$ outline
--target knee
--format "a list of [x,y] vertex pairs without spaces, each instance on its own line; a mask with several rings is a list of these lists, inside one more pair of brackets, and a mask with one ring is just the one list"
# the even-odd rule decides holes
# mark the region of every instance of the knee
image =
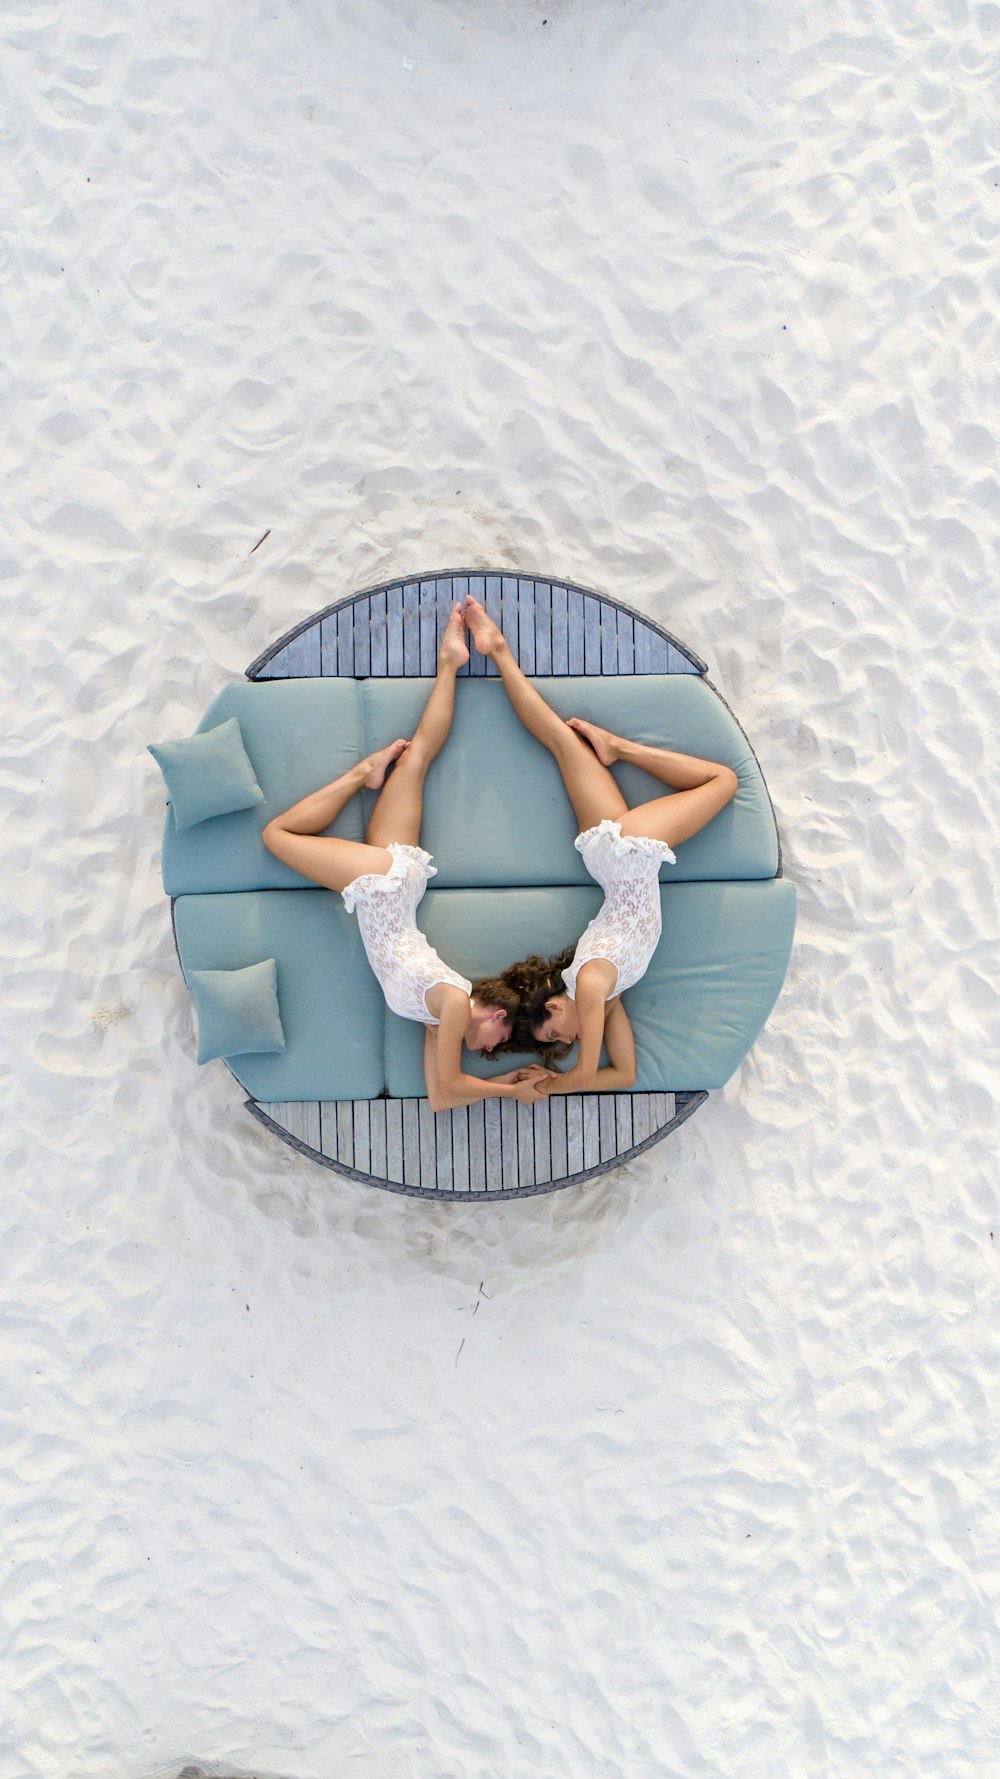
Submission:
[[278,837],[281,831],[276,820],[272,819],[264,827],[262,831],[262,841],[268,851],[277,857]]
[[737,774],[732,768],[722,765],[719,769],[718,777],[725,796],[725,803],[731,802],[739,787],[739,780]]

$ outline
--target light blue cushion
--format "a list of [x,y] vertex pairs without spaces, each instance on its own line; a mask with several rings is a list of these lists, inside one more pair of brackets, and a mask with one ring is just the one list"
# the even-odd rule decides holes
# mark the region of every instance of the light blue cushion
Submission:
[[282,1052],[285,1047],[277,994],[276,960],[270,959],[238,969],[191,970],[187,977],[198,1020],[199,1045],[197,1059],[200,1065],[215,1059],[252,1053],[257,1054]]
[[[728,1080],[758,1036],[784,981],[795,924],[796,890],[786,879],[767,882],[671,885],[660,888],[664,932],[645,977],[623,997],[636,1037],[638,1090],[672,1092],[720,1087]],[[534,951],[549,955],[576,941],[602,899],[595,889],[428,890],[419,908],[420,925],[442,957],[473,980]],[[423,1093],[422,1033],[390,1014],[386,1022],[386,1078],[390,1094],[404,1096]],[[464,1053],[466,1072],[483,1075],[513,1067],[517,1059],[482,1059]]]
[[[213,702],[199,726],[199,733],[234,716],[239,722],[265,800],[255,809],[222,817],[209,826],[178,833],[169,817],[165,827],[162,857],[164,888],[169,895],[307,886],[309,880],[271,856],[260,837],[265,823],[313,790],[345,772],[364,755],[359,686],[352,680],[329,679],[235,684],[224,689]],[[355,795],[326,833],[362,841],[365,829],[363,798]]]
[[[591,883],[573,843],[578,826],[552,755],[521,726],[500,683],[491,679],[471,678],[458,681],[454,724],[447,744],[430,768],[425,787],[421,844],[433,854],[438,870],[435,888]],[[677,865],[662,868],[662,881],[770,879],[778,868],[777,833],[766,787],[747,739],[719,697],[697,675],[648,676],[538,678],[534,683],[561,716],[581,715],[630,738],[724,762],[736,770],[740,785],[734,800],[703,831],[677,849]],[[414,731],[432,682],[426,679],[370,680],[361,683],[366,751]],[[669,788],[635,767],[616,766],[612,772],[630,806],[667,794]]]
[[264,957],[275,958],[286,1049],[280,1054],[227,1056],[230,1068],[249,1093],[261,1102],[295,1100],[325,1101],[377,1097],[383,1090],[384,1003],[381,990],[367,963],[355,919],[346,913],[340,896],[318,888],[254,893],[190,895],[177,898],[174,909],[176,939],[184,972],[240,970]]
[[157,762],[166,781],[170,804],[167,821],[180,833],[213,818],[262,804],[265,799],[246,751],[238,720],[231,718],[199,731],[193,736],[169,743],[150,744],[148,750]]

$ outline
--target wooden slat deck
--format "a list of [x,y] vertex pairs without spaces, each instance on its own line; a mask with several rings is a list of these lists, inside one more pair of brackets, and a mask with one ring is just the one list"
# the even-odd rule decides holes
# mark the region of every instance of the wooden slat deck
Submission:
[[[453,1112],[433,1114],[426,1099],[261,1104],[249,1098],[245,1107],[264,1125],[295,1148],[340,1173],[373,1184],[425,1197],[461,1200],[522,1197],[581,1183],[641,1153],[682,1124],[708,1096],[705,1092],[669,1094],[640,1093],[566,1096],[530,1108],[514,1102],[493,1100]],[[470,1124],[484,1125],[490,1112],[495,1142],[470,1142]]]
[[[274,643],[245,670],[250,680],[330,676],[383,677],[432,676],[444,623],[455,600],[471,594],[482,602],[516,646],[521,665],[528,674],[537,676],[705,673],[705,665],[692,651],[650,619],[601,594],[549,579],[465,570],[396,581],[353,596],[313,616]],[[475,654],[463,674],[496,676],[495,663]]]
[[[456,1202],[530,1196],[594,1178],[657,1142],[687,1119],[706,1098],[706,1092],[562,1096],[533,1107],[493,1099],[453,1112],[433,1114],[426,1098],[263,1104],[247,1099],[246,1106],[261,1123],[295,1148],[341,1174],[402,1193]],[[245,672],[250,680],[346,676],[358,678],[432,676],[444,623],[455,601],[470,593],[481,601],[515,645],[522,668],[536,677],[579,675],[705,674],[701,659],[655,622],[604,595],[563,581],[499,571],[463,569],[396,580],[339,601],[297,626],[260,655]],[[465,677],[496,676],[495,663],[473,652]]]

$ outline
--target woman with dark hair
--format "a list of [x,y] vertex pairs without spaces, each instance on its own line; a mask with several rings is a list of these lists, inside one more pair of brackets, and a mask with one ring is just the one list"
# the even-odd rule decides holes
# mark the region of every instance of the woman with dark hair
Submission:
[[[630,1023],[619,997],[644,975],[662,931],[658,883],[661,862],[676,863],[673,848],[699,832],[733,798],[739,781],[729,766],[631,741],[577,717],[563,722],[524,675],[499,629],[479,602],[469,596],[464,605],[466,623],[477,649],[494,661],[518,718],[555,757],[581,831],[575,843],[589,872],[605,892],[604,903],[572,951],[547,961],[532,956],[503,973],[523,1002],[517,1030],[550,1062],[578,1041],[579,1055],[573,1068],[539,1083],[538,1093],[629,1089],[635,1082],[635,1051]],[[609,769],[616,760],[635,764],[670,788],[671,793],[630,809]],[[607,1049],[610,1066],[600,1067],[601,1044]]]
[[[435,870],[430,855],[419,847],[424,781],[428,768],[448,738],[454,710],[456,673],[468,657],[462,608],[457,604],[449,616],[440,648],[435,683],[413,737],[392,742],[269,822],[263,830],[263,841],[273,855],[322,886],[342,893],[347,911],[356,912],[368,959],[392,1011],[426,1026],[424,1065],[428,1096],[435,1112],[493,1097],[512,1098],[531,1104],[538,1098],[546,1073],[537,1064],[483,1081],[463,1071],[462,1046],[487,1053],[508,1046],[518,1008],[516,992],[500,979],[468,981],[442,961],[416,924],[415,911]],[[361,788],[380,790],[363,843],[326,836],[323,832]]]

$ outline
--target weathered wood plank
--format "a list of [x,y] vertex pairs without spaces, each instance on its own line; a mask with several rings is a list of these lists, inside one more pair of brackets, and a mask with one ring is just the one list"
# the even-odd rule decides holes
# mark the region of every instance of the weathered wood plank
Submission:
[[468,1109],[469,1172],[470,1190],[479,1191],[485,1190],[488,1185],[485,1134],[485,1102],[480,1101],[473,1104]]
[[434,1134],[437,1162],[437,1183],[440,1190],[451,1191],[455,1189],[453,1157],[453,1120],[458,1116],[458,1112],[446,1111],[432,1115],[434,1122]]
[[518,1183],[521,1187],[536,1183],[533,1107],[514,1101],[504,1102],[513,1106],[515,1114]]
[[403,1101],[389,1099],[384,1102],[386,1113],[386,1178],[401,1183],[405,1177],[405,1168],[402,1115]]
[[437,607],[434,672],[436,672],[437,654],[443,637],[446,624],[454,604],[451,577],[437,577]]
[[699,668],[685,656],[674,644],[670,643],[667,647],[668,653],[668,671],[672,673],[685,673],[699,675]]
[[329,614],[319,625],[321,673],[324,677],[335,677],[339,671],[339,634],[341,622],[350,628],[352,637],[351,657],[353,662],[353,602]]
[[437,649],[437,625],[436,582],[423,580],[420,584],[420,622],[419,626],[420,644],[420,674],[431,676],[435,673]]
[[[336,674],[349,676],[354,674],[354,615],[351,606],[342,606],[336,615]],[[324,664],[326,664],[324,637]],[[327,674],[331,670],[326,666]]]
[[536,670],[535,610],[534,584],[533,580],[518,577],[517,587],[518,660],[523,672],[528,675],[534,675]]
[[632,1146],[633,1138],[632,1095],[628,1093],[615,1094],[616,1126],[615,1149],[616,1154],[624,1153]]
[[336,1101],[337,1157],[347,1166],[354,1166],[353,1119],[353,1101]]
[[672,1115],[672,1096],[670,1107],[668,1111],[668,1096],[662,1093],[654,1092],[649,1094],[650,1118],[650,1133],[663,1127]]
[[355,601],[352,608],[354,620],[354,646],[355,676],[360,677],[369,677],[371,673],[371,642],[370,599],[362,598]]
[[[319,677],[322,671],[320,626],[313,624],[288,643],[282,653],[268,669],[272,677],[298,678],[303,677]],[[281,667],[280,674],[277,667],[280,661]]]
[[387,672],[387,605],[385,592],[373,594],[370,598],[371,671],[373,677],[385,677]]
[[370,1138],[371,1122],[370,1102],[366,1100],[355,1100],[353,1104],[353,1133],[354,1165],[361,1173],[371,1173],[371,1142]]
[[601,1162],[613,1159],[617,1152],[616,1140],[617,1136],[616,1111],[615,1097],[611,1092],[593,1096],[598,1100],[599,1144],[599,1153]]
[[420,608],[419,587],[416,582],[408,582],[403,586],[403,673],[408,676],[415,676],[419,674],[420,666]]
[[584,595],[583,602],[584,663],[583,670],[587,675],[601,673],[601,605],[598,599]]
[[488,1190],[501,1190],[503,1185],[500,1099],[492,1098],[482,1102],[484,1115],[484,1147],[486,1186]]
[[569,673],[569,636],[568,607],[569,595],[566,587],[552,584],[550,591],[552,618],[552,665],[551,670],[554,675],[564,675]]
[[565,1096],[566,1108],[567,1173],[571,1176],[583,1171],[584,1164],[583,1113],[583,1096]]
[[649,1116],[649,1096],[645,1093],[635,1093],[632,1097],[632,1114],[633,1142],[637,1144],[644,1141],[650,1133]]
[[600,606],[601,640],[601,673],[607,675],[617,675],[620,671],[618,660],[618,635],[617,614],[614,608],[602,602]]
[[[468,594],[473,597],[480,603],[485,603],[485,576],[469,575],[468,580]],[[474,648],[471,649],[470,674],[475,677],[486,677],[487,658],[481,655]]]
[[567,1153],[567,1101],[565,1096],[554,1095],[546,1103],[549,1115],[550,1159],[550,1179],[557,1180],[566,1177],[570,1171]]
[[600,1095],[586,1094],[582,1096],[583,1106],[583,1148],[584,1168],[588,1170],[598,1165],[600,1158],[600,1127],[598,1103]]
[[[501,583],[501,576],[485,576],[485,593],[483,602],[489,614],[498,625],[502,626]],[[498,670],[492,658],[486,658],[486,677],[498,677]]]
[[403,588],[401,584],[387,590],[387,614],[386,618],[387,638],[387,673],[389,677],[402,677],[404,670],[403,626]]
[[454,1190],[458,1192],[468,1192],[471,1188],[470,1173],[469,1130],[468,1109],[463,1107],[440,1115],[443,1118],[449,1118],[451,1125],[452,1171],[452,1181]]
[[263,1109],[267,1116],[298,1140],[317,1150],[321,1150],[321,1105],[316,1102],[293,1101],[264,1103]]
[[568,673],[575,675],[583,674],[585,670],[585,626],[584,622],[585,608],[584,596],[568,590]]
[[534,617],[535,673],[540,676],[552,675],[552,590],[549,584],[536,581],[534,585]]
[[411,1184],[422,1185],[421,1163],[419,1102],[415,1099],[406,1099],[401,1102],[402,1110],[402,1141],[404,1172],[404,1179]]
[[654,673],[667,673],[670,668],[670,646],[665,639],[654,631],[649,630],[649,649],[648,656],[650,665],[648,671]]
[[422,1097],[417,1103],[418,1110],[420,1166],[419,1183],[425,1188],[442,1185],[438,1167],[436,1141],[435,1116],[428,1099]]
[[505,1100],[499,1102],[501,1118],[501,1183],[503,1188],[515,1187],[519,1184],[518,1165],[517,1101]]
[[387,1172],[386,1119],[386,1100],[378,1099],[369,1103],[370,1164],[372,1175],[377,1178],[392,1178]]
[[653,635],[648,626],[644,621],[637,617],[634,620],[634,673],[643,675],[652,671],[649,665],[650,657],[650,647]]
[[320,1141],[318,1145],[321,1153],[336,1160],[338,1151],[337,1102],[319,1102],[320,1124]]
[[616,615],[618,663],[617,670],[620,675],[632,675],[635,669],[634,620],[630,613],[619,610]]
[[539,1183],[553,1179],[551,1159],[551,1130],[553,1101],[544,1100],[537,1102],[533,1107],[525,1108],[533,1113],[534,1180]]

